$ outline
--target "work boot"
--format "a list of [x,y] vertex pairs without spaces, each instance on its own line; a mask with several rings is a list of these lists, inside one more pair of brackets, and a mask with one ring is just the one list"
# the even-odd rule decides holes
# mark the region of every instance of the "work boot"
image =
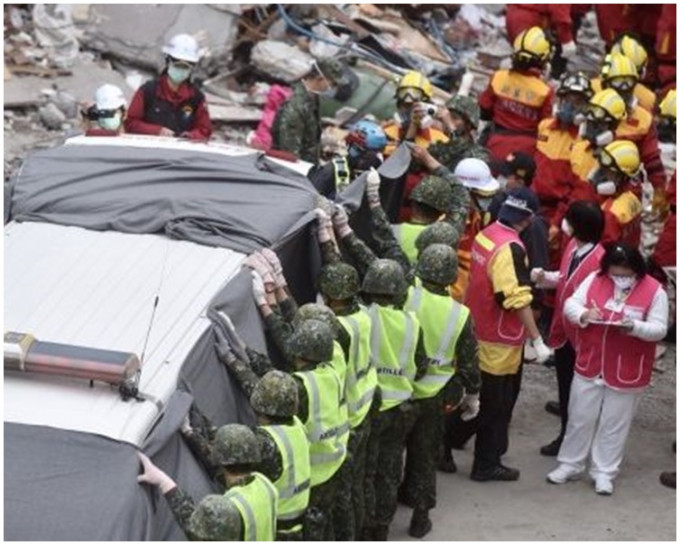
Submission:
[[561,445],[562,441],[562,437],[559,437],[547,445],[540,447],[540,454],[544,456],[554,457],[558,455]]
[[387,541],[389,528],[387,525],[378,525],[373,528],[372,537],[372,541]]
[[492,481],[515,481],[519,479],[520,473],[517,469],[507,467],[500,464],[499,465],[485,470],[479,470],[473,469],[470,478],[475,481],[481,482]]
[[409,507],[413,508],[413,500],[407,492],[405,487],[403,484],[398,488],[397,497],[398,502]]
[[676,489],[676,472],[675,471],[671,472],[662,472],[659,477],[661,484],[667,487],[671,488]]
[[422,538],[432,530],[432,523],[429,517],[429,511],[427,510],[416,509],[413,512],[408,533],[411,537]]
[[546,402],[545,407],[546,412],[547,412],[556,416],[561,416],[560,409],[560,405],[558,401],[550,401]]
[[446,448],[443,455],[440,459],[438,466],[439,471],[446,473],[452,474],[457,472],[457,466],[450,450]]

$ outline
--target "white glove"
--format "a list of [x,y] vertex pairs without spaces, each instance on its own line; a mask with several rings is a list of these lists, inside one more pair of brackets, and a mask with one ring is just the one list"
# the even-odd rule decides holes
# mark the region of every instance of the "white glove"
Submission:
[[190,422],[189,414],[187,413],[184,418],[181,425],[180,430],[182,434],[186,435],[190,435],[193,433],[193,429]]
[[320,208],[316,208],[314,211],[317,217],[318,227],[318,238],[320,243],[324,243],[332,241],[331,233],[332,229],[332,223],[329,215],[324,210]]
[[244,260],[244,264],[258,273],[262,278],[265,284],[270,289],[267,291],[273,291],[276,285],[274,274],[267,260],[257,252],[253,252]]
[[545,270],[539,267],[531,269],[530,274],[530,279],[532,283],[539,284],[544,280],[545,276]]
[[151,461],[146,455],[138,451],[137,453],[143,468],[143,473],[137,476],[137,481],[140,483],[147,483],[155,486],[159,486],[162,492],[164,493],[175,487],[175,483],[168,475],[155,465]]
[[253,279],[252,284],[253,290],[253,294],[255,301],[258,306],[263,306],[267,304],[266,297],[266,291],[265,286],[263,280],[260,275],[256,272],[252,270],[252,275]]
[[570,60],[576,56],[577,50],[576,44],[572,41],[562,45],[562,55],[565,59]]
[[380,202],[379,193],[381,179],[379,173],[375,170],[372,166],[367,176],[366,185],[366,193],[369,204],[375,204]]
[[349,221],[348,216],[344,208],[340,205],[336,204],[334,208],[333,220],[333,224],[337,233],[340,238],[343,238],[351,234],[352,230],[349,225]]
[[283,287],[287,286],[287,284],[280,261],[276,253],[268,248],[263,248],[260,253],[266,259],[270,266],[273,272],[277,287]]
[[461,402],[460,407],[462,409],[461,418],[463,421],[467,421],[471,420],[477,416],[479,412],[480,407],[479,394],[466,394]]
[[535,339],[532,344],[534,349],[536,352],[536,362],[541,364],[547,361],[552,355],[552,350],[546,346],[542,338],[540,337]]

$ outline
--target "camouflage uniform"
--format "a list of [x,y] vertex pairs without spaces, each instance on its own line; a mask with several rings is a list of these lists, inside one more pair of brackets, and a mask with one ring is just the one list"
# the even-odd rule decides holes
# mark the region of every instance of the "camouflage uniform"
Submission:
[[[487,149],[474,141],[471,135],[459,136],[451,135],[451,139],[447,142],[439,142],[430,146],[428,150],[432,156],[446,167],[452,171],[463,158],[477,158],[489,163],[490,155]],[[477,128],[480,118],[479,106],[475,98],[464,96],[456,95],[447,101],[446,106],[450,111],[463,117],[473,129]]]
[[192,497],[177,486],[164,495],[176,520],[189,539],[193,541],[243,541],[243,527],[240,514],[231,501],[220,495],[208,495],[196,506]]
[[[298,82],[293,87],[293,95],[281,106],[276,115],[272,127],[272,148],[288,151],[305,161],[315,164],[319,161],[321,141],[321,126],[318,96],[308,91],[302,82]],[[342,63],[335,59],[322,59],[317,62],[318,69],[327,79],[336,85],[340,85],[345,82]]]

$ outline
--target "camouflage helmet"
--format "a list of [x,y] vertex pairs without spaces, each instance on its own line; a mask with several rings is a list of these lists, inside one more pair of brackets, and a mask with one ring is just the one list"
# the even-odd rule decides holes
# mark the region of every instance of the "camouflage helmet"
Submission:
[[449,182],[438,176],[428,175],[415,187],[410,196],[411,200],[428,206],[440,212],[445,213],[450,210],[453,197],[453,191]]
[[435,243],[428,246],[420,255],[417,262],[415,271],[417,276],[423,280],[439,285],[446,286],[456,281],[458,272],[458,262],[457,253],[448,245]]
[[201,500],[190,518],[188,532],[196,541],[241,541],[242,526],[241,515],[232,500],[218,494],[211,494],[206,496]]
[[415,246],[419,253],[423,251],[428,246],[436,243],[445,244],[455,249],[458,246],[459,236],[457,229],[447,222],[437,221],[431,224],[418,235],[415,242]]
[[213,450],[214,462],[218,465],[227,466],[243,464],[256,464],[260,462],[261,458],[259,446],[254,432],[247,426],[240,424],[229,424],[223,426],[218,429],[215,437]]
[[447,101],[445,105],[447,109],[458,114],[464,118],[472,127],[476,129],[480,120],[480,110],[477,100],[469,96],[455,95]]
[[395,261],[390,259],[377,259],[372,262],[368,268],[363,281],[362,287],[362,291],[368,294],[381,295],[400,296],[404,294],[408,288],[405,278],[403,270],[399,264]]
[[319,276],[319,290],[324,297],[334,300],[343,300],[353,298],[359,291],[359,276],[355,268],[348,264],[343,262],[338,262],[325,265],[321,270]]
[[272,370],[265,374],[256,385],[251,396],[250,401],[251,405],[255,412],[262,415],[280,417],[292,417],[297,413],[298,405],[298,392],[296,383],[292,376],[287,373],[277,370]]
[[317,71],[319,72],[334,85],[339,86],[345,85],[349,83],[348,79],[345,75],[345,68],[343,64],[339,59],[333,58],[324,58],[315,61]]
[[339,333],[341,326],[333,311],[326,305],[318,303],[307,303],[299,307],[293,319],[293,325],[295,329],[304,321],[311,319],[319,320],[327,324],[332,330],[335,336]]
[[334,338],[332,330],[327,324],[321,321],[312,319],[304,321],[299,325],[291,337],[289,343],[289,349],[293,356],[301,358],[305,360],[318,363],[330,361],[332,358],[334,346],[333,347]]

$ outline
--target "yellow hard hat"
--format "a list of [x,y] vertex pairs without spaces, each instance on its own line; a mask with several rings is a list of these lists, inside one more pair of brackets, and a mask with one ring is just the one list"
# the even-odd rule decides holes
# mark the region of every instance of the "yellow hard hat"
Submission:
[[588,114],[596,119],[603,119],[608,118],[610,120],[620,121],[627,117],[626,104],[621,96],[613,89],[605,89],[595,94],[589,102]]
[[620,54],[610,54],[605,57],[601,70],[601,76],[603,83],[618,90],[625,91],[631,91],[639,81],[639,77],[637,69],[633,61],[629,58]]
[[643,70],[646,65],[648,59],[648,55],[644,47],[634,38],[628,35],[623,35],[611,46],[610,54],[615,55],[623,55],[630,59],[634,64],[639,74]]
[[659,115],[662,117],[667,117],[671,118],[676,119],[676,90],[671,88],[667,93],[659,105]]
[[397,90],[404,88],[415,88],[421,90],[429,100],[432,96],[433,88],[429,80],[421,73],[417,71],[409,71],[402,77],[397,86]]
[[600,153],[598,160],[602,166],[616,170],[630,178],[635,177],[640,171],[641,162],[639,152],[637,147],[633,142],[626,140],[617,140],[607,145]]
[[515,39],[513,45],[515,56],[524,56],[541,60],[547,60],[551,52],[551,45],[542,29],[536,26],[528,29],[519,34]]

